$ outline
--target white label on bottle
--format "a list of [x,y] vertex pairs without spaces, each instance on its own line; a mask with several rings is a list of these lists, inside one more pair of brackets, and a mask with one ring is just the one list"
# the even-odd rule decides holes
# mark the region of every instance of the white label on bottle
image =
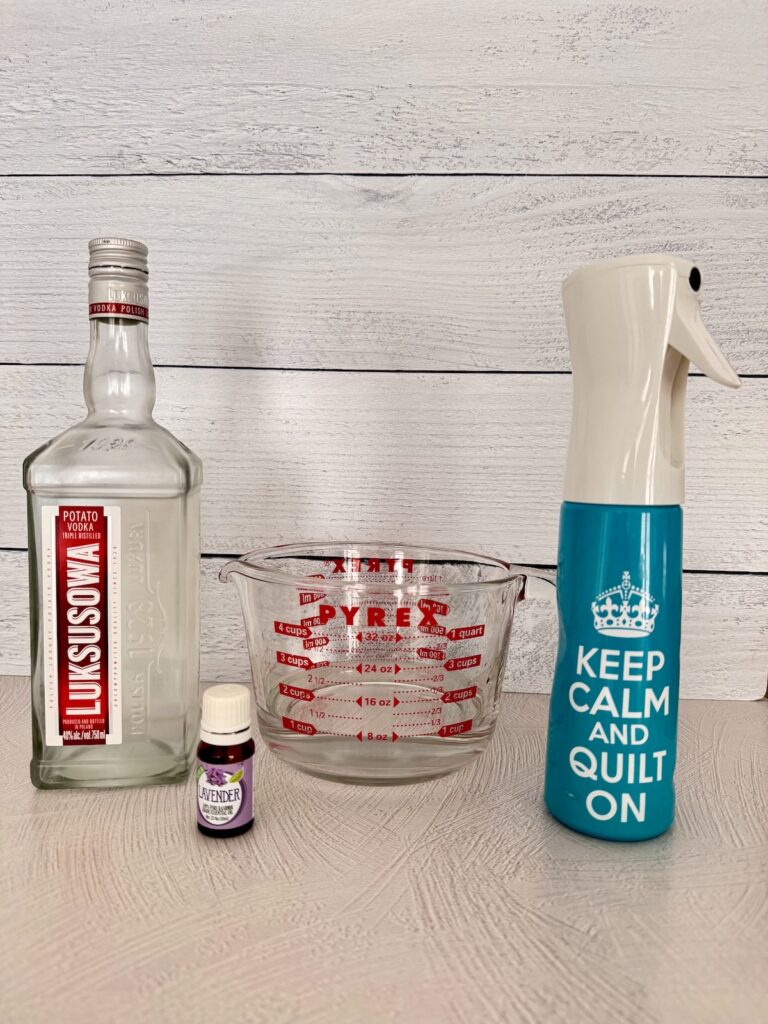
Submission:
[[42,620],[45,692],[45,738],[48,746],[85,746],[122,743],[121,670],[121,595],[120,507],[83,502],[49,506],[42,507]]
[[96,277],[89,280],[89,319],[111,317],[147,322],[149,317],[149,301],[147,284],[139,282],[127,282],[120,278]]

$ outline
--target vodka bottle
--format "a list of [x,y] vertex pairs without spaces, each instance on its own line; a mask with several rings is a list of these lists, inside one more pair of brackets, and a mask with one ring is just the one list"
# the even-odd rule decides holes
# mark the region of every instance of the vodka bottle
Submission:
[[31,454],[24,462],[24,485],[28,493],[33,749],[30,778],[40,788],[143,785],[182,781],[191,765],[198,729],[199,602],[199,494],[202,476],[201,460],[154,420],[155,380],[148,348],[147,248],[138,241],[101,237],[89,243],[89,285],[90,349],[84,375],[85,418]]

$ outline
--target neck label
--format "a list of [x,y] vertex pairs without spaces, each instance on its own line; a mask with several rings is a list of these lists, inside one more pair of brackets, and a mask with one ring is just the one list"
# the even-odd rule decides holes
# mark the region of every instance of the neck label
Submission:
[[104,317],[117,317],[148,322],[149,312],[147,307],[128,303],[116,302],[89,303],[89,319]]
[[146,283],[125,281],[118,278],[110,278],[92,277],[89,283],[89,319],[104,317],[118,317],[135,321],[148,322],[149,316],[149,302],[148,289]]

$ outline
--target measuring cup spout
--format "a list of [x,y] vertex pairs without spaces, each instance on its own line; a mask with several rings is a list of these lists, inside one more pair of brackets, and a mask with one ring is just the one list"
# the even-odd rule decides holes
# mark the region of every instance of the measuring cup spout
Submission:
[[226,583],[229,582],[232,573],[239,571],[238,563],[237,560],[231,560],[222,567],[219,573],[219,580]]
[[222,568],[219,573],[219,578],[221,582],[230,582],[230,577],[235,576],[242,576],[253,579],[258,578],[258,571],[243,558],[238,558],[227,562]]

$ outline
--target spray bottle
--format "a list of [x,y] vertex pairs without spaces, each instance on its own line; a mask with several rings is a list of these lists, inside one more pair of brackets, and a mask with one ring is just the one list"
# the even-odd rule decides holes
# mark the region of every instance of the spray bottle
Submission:
[[736,388],[741,383],[701,322],[699,310],[701,274],[690,261],[664,254],[623,258],[578,269],[564,282],[563,293],[573,372],[574,396],[564,502],[561,511],[558,562],[559,645],[551,700],[544,800],[553,815],[574,830],[607,840],[643,840],[662,834],[673,823],[682,592],[682,509],[684,482],[684,406],[689,362],[720,384]]

